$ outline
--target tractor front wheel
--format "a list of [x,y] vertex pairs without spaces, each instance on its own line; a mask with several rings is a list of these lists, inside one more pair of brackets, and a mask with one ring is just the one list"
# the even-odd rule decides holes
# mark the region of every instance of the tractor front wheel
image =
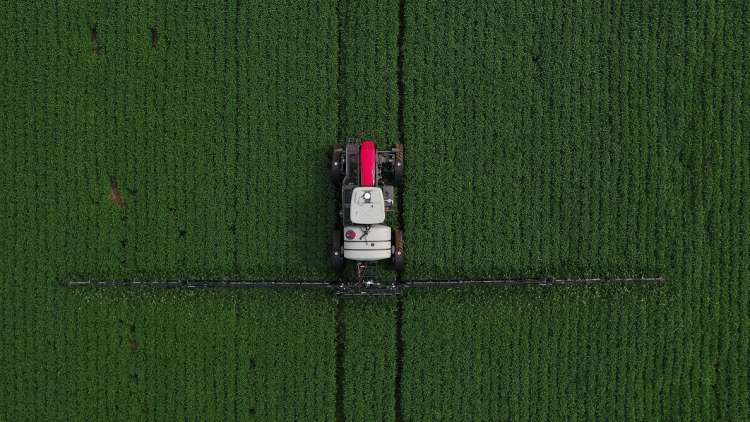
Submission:
[[405,256],[404,251],[403,232],[400,230],[394,229],[392,233],[393,243],[394,248],[392,255],[392,260],[395,270],[400,273],[404,271],[405,265]]
[[344,265],[344,260],[342,242],[342,234],[341,230],[335,230],[333,233],[332,249],[331,252],[332,267],[335,272],[339,272],[343,269]]
[[343,179],[345,174],[344,165],[344,160],[342,160],[343,151],[340,147],[333,150],[331,161],[330,173],[332,181],[337,185],[341,183]]
[[403,186],[404,166],[404,150],[402,144],[397,144],[393,149],[394,154],[393,169],[392,167],[393,175],[393,181],[396,186]]

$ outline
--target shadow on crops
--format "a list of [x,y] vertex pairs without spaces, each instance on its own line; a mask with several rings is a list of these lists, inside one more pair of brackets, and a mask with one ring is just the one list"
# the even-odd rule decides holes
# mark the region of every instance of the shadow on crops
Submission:
[[158,44],[159,36],[158,30],[155,26],[150,29],[151,37],[151,47],[154,49],[158,48]]
[[135,353],[139,351],[139,344],[137,340],[136,339],[135,324],[130,324],[129,328],[128,337],[128,347],[131,352]]
[[109,197],[111,202],[115,205],[124,210],[126,207],[123,197],[119,188],[117,178],[114,176],[110,176],[109,181],[110,179],[110,192]]
[[92,49],[91,50],[93,55],[96,56],[103,54],[104,48],[101,42],[101,38],[97,28],[97,24],[93,24],[90,28],[90,37],[92,45]]
[[330,154],[333,144],[323,145],[318,147],[309,154],[310,159],[304,162],[302,167],[294,171],[302,177],[299,185],[292,188],[305,193],[301,197],[293,198],[288,205],[290,225],[286,233],[291,247],[288,253],[293,254],[296,262],[301,264],[302,268],[289,269],[293,274],[316,273],[330,273],[329,256],[331,234],[334,229],[337,220],[335,205],[338,195],[338,191],[331,180],[329,172]]

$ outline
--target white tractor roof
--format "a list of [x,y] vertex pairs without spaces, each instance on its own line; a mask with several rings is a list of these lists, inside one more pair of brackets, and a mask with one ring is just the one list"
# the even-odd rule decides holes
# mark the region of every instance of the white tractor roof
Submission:
[[385,204],[382,189],[378,187],[358,187],[353,190],[351,199],[350,210],[350,220],[355,224],[378,224],[384,222],[385,218]]

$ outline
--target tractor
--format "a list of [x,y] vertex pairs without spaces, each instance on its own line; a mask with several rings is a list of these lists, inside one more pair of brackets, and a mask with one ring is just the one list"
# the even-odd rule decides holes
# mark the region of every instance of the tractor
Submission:
[[[344,296],[379,295],[394,295],[408,289],[464,288],[518,285],[545,285],[628,283],[662,283],[667,280],[662,276],[615,276],[603,277],[581,276],[548,276],[475,279],[462,277],[440,280],[430,278],[403,280],[400,276],[390,280],[374,270],[376,263],[388,260],[399,275],[403,271],[405,255],[403,233],[397,226],[401,225],[401,207],[396,200],[396,195],[403,188],[404,174],[404,148],[400,143],[387,150],[377,150],[374,140],[355,137],[347,140],[344,145],[333,148],[330,164],[330,173],[337,192],[337,222],[334,230],[330,254],[333,267],[338,273],[336,281],[304,280],[163,279],[139,280],[103,280],[80,278],[71,278],[64,284],[69,287],[91,287],[180,288],[327,289]],[[343,273],[347,260],[355,262],[356,277]]]
[[397,209],[395,194],[403,186],[404,166],[403,145],[399,144],[390,149],[378,150],[374,141],[370,139],[349,138],[343,146],[335,147],[332,152],[330,168],[331,178],[340,193],[337,210],[338,214],[337,224],[333,232],[331,255],[333,269],[338,272],[342,271],[347,260],[356,262],[357,273],[359,277],[368,265],[376,261],[390,260],[396,272],[403,272],[405,255],[402,230],[386,225],[387,215]]

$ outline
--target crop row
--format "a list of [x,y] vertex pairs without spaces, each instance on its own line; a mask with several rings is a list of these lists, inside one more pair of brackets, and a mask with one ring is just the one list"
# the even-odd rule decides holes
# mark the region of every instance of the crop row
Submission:
[[[441,4],[427,0],[404,3],[404,127],[398,128],[398,1],[363,1],[300,5],[226,3],[212,8],[196,2],[7,4],[0,15],[0,41],[6,47],[0,82],[0,326],[0,420],[83,419],[334,419],[339,390],[343,415],[351,419],[395,419],[398,410],[407,420],[524,419],[658,419],[741,420],[749,413],[750,251],[750,167],[747,51],[750,47],[746,5],[720,2],[639,4],[580,1],[562,6],[552,2]],[[403,208],[408,256],[406,278],[521,275],[666,275],[671,281],[664,289],[640,287],[487,290],[409,294],[403,302],[403,371],[399,374],[393,302],[351,303],[344,308],[343,388],[336,383],[334,303],[316,294],[237,292],[70,292],[56,285],[71,275],[105,278],[202,276],[294,279],[330,279],[326,255],[333,219],[333,191],[326,178],[326,154],[333,140],[362,132],[384,145],[395,142],[402,128],[406,145],[408,182]]]
[[404,304],[403,412],[406,419],[556,419],[742,419],[748,410],[748,339],[750,316],[747,226],[750,150],[746,143],[748,112],[742,101],[748,94],[747,61],[741,53],[749,48],[745,6],[718,2],[659,4],[576,2],[562,6],[546,1],[495,5],[484,1],[447,7],[431,0],[406,3],[404,83],[408,186],[404,213],[409,250],[408,277],[551,275],[627,275],[664,274],[670,281],[665,289],[639,288],[503,289],[491,292],[413,295]]
[[104,278],[160,277],[331,278],[326,255],[332,216],[332,192],[327,183],[326,152],[336,135],[336,5],[244,5],[229,3],[214,7],[191,1],[131,4],[104,2],[16,2],[0,7],[0,37],[6,51],[0,71],[0,111],[0,232],[0,375],[0,420],[156,420],[194,418],[217,420],[246,419],[333,419],[335,410],[334,305],[319,295],[246,292],[71,292],[57,284],[72,276]]
[[[372,137],[380,148],[387,148],[398,141],[397,115],[398,109],[397,54],[397,42],[399,19],[398,0],[358,0],[349,2],[338,2],[339,35],[339,139],[355,136]],[[396,366],[395,333],[395,304],[388,300],[376,300],[371,302],[355,300],[344,302],[339,324],[343,324],[343,337],[338,339],[343,345],[343,377],[338,380],[343,391],[339,405],[345,420],[393,420],[395,416],[395,380]],[[394,280],[394,274],[389,266],[380,264],[376,269],[381,280]],[[385,223],[392,225],[399,224],[393,212]]]
[[344,344],[343,365],[344,369],[343,378],[338,380],[343,386],[342,404],[346,420],[395,420],[395,390],[397,358],[396,347],[396,301],[377,299],[370,301],[366,299],[354,300],[345,300],[339,323],[344,325],[343,335],[337,339]]

